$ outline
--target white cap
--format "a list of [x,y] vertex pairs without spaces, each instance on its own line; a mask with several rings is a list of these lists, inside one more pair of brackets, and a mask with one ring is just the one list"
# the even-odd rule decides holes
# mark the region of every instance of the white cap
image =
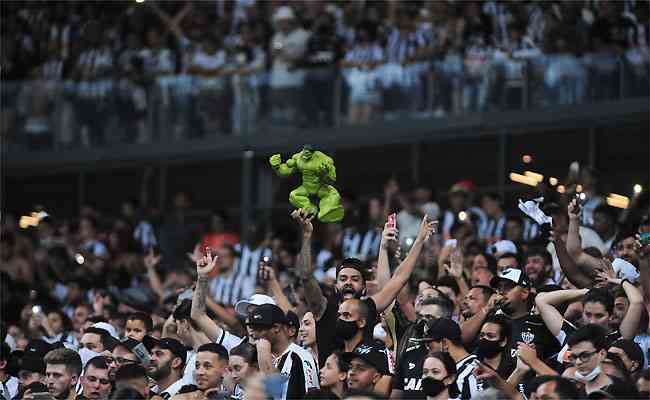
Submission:
[[495,243],[491,248],[492,254],[496,256],[501,255],[506,253],[510,253],[517,254],[517,248],[515,244],[511,241],[507,240],[502,240]]
[[119,337],[116,330],[111,324],[104,322],[99,322],[92,325],[93,327],[102,329],[108,332],[114,339],[119,340]]
[[636,268],[632,264],[627,261],[620,258],[616,258],[612,263],[612,266],[617,276],[622,279],[627,279],[631,282],[636,282],[639,278],[639,273]]
[[295,17],[293,11],[290,7],[286,6],[282,6],[277,9],[273,16],[273,20],[275,21],[287,19],[294,19]]
[[274,299],[268,295],[260,294],[253,294],[249,300],[241,300],[235,304],[235,309],[236,313],[244,317],[248,315],[248,310],[249,306],[253,305],[257,306],[265,304],[270,304],[277,305]]

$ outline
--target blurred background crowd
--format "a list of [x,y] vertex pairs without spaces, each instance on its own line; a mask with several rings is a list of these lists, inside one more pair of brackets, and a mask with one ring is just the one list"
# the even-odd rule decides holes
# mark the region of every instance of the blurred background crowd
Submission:
[[98,146],[119,143],[146,143],[156,140],[197,138],[212,132],[243,135],[270,126],[289,128],[328,127],[404,117],[434,118],[471,112],[582,103],[648,95],[648,3],[644,1],[383,1],[232,1],[192,2],[117,1],[113,2],[3,2],[2,65],[3,132],[11,132],[5,140],[18,148],[41,149]]

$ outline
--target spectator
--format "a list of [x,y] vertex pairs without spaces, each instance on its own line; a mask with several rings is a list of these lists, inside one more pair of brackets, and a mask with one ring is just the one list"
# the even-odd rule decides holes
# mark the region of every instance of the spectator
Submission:
[[153,323],[151,317],[144,313],[140,312],[137,312],[130,315],[126,318],[126,323],[125,336],[141,342],[145,336],[149,335],[153,327]]
[[347,385],[350,390],[365,390],[373,392],[380,396],[385,396],[388,394],[378,390],[377,386],[382,378],[390,374],[386,356],[383,346],[362,345],[357,347],[351,352],[347,352],[342,355],[343,361],[349,364]]
[[284,112],[284,120],[294,121],[298,109],[299,91],[305,80],[305,71],[296,68],[299,61],[303,58],[310,35],[307,31],[297,26],[293,10],[287,6],[277,8],[273,16],[273,22],[277,27],[277,31],[270,41],[271,59],[270,86],[271,90],[272,104]]
[[113,383],[109,378],[109,368],[105,357],[101,356],[97,356],[90,359],[86,364],[84,368],[83,373],[80,379],[82,390],[80,397],[84,399],[99,400],[105,400],[109,397]]
[[4,398],[9,399],[13,398],[18,393],[19,385],[19,379],[14,376],[11,376],[8,371],[8,367],[9,363],[11,350],[6,342],[0,343],[0,377],[1,387],[0,385],[1,394]]
[[173,338],[164,338],[158,341],[154,340],[150,345],[151,351],[151,362],[148,367],[147,373],[155,381],[158,386],[158,395],[164,398],[169,398],[175,396],[184,384],[183,378],[183,370],[185,366],[187,354],[184,346],[177,340]]
[[235,385],[232,391],[234,397],[238,399],[241,398],[246,389],[246,382],[259,371],[256,349],[251,343],[242,343],[230,351],[229,358],[229,368],[232,380]]
[[[343,354],[337,350],[326,359],[325,365],[321,367],[319,375],[319,380],[321,391],[324,397],[342,399],[347,391],[347,373],[350,365],[343,360]],[[318,394],[313,395],[318,396]]]
[[195,379],[198,388],[204,396],[208,395],[219,390],[223,382],[223,377],[227,369],[229,359],[227,350],[222,346],[216,343],[207,343],[197,348]]
[[613,379],[602,373],[601,364],[606,355],[607,343],[605,331],[602,327],[593,324],[589,324],[580,329],[569,337],[568,342],[571,355],[569,356],[571,361],[575,366],[567,369],[562,375],[566,377],[579,380],[585,385],[585,390],[588,394],[601,389],[614,383]]
[[73,350],[64,348],[60,348],[51,351],[46,355],[44,360],[46,365],[46,378],[49,393],[56,399],[60,400],[75,399],[75,388],[81,375],[82,368],[80,356]]
[[422,370],[422,390],[428,399],[440,400],[454,397],[456,390],[453,385],[456,378],[456,364],[449,354],[444,352],[435,352],[426,357]]

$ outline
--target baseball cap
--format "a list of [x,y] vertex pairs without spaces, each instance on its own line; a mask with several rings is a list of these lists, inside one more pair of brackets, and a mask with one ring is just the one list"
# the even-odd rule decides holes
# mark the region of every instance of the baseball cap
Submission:
[[163,349],[168,350],[175,356],[181,358],[184,364],[186,363],[187,351],[184,345],[178,340],[173,338],[169,338],[157,339],[151,336],[145,336],[143,339],[143,343],[148,350],[150,351],[156,347]]
[[415,338],[409,340],[413,342],[424,342],[439,341],[443,339],[448,339],[454,342],[461,342],[461,331],[459,325],[453,320],[446,318],[438,318],[427,322],[424,328],[423,337],[419,339]]
[[[124,347],[136,356],[143,364],[148,365],[151,359],[150,351],[155,346],[157,342],[148,339],[147,341],[151,348],[149,348],[143,343],[131,338],[127,338],[117,345],[123,347]],[[142,339],[144,343],[146,337]]]
[[51,344],[41,339],[36,339],[30,341],[26,347],[24,352],[43,358],[50,351],[63,345],[59,342]]
[[344,353],[342,356],[343,361],[350,363],[354,358],[359,358],[372,366],[382,375],[391,375],[390,372],[388,362],[387,350],[384,345],[377,343],[361,343],[351,352]]
[[249,314],[246,321],[246,325],[253,326],[267,326],[269,327],[276,323],[285,324],[286,322],[286,316],[284,312],[276,305],[272,304],[264,304],[257,307],[253,312]]
[[490,250],[493,255],[499,255],[507,253],[517,254],[517,247],[512,241],[508,240],[501,240],[496,242],[493,246],[490,247]]
[[360,272],[363,280],[365,281],[365,271],[364,266],[362,261],[356,258],[345,258],[342,262],[336,269],[336,276],[337,278],[341,270],[345,268],[349,268],[354,269]]
[[463,180],[458,182],[451,186],[449,190],[449,194],[458,193],[464,193],[466,194],[472,192],[474,189],[474,185],[471,181],[467,180]]
[[497,277],[493,277],[490,282],[490,286],[495,289],[500,281],[508,281],[513,282],[517,285],[526,288],[531,287],[527,276],[522,270],[513,268],[508,268],[504,270]]
[[92,327],[93,327],[105,330],[110,336],[119,341],[119,337],[115,328],[111,324],[104,322],[99,322],[92,325]]
[[30,352],[25,352],[20,359],[17,371],[22,371],[37,372],[45,375],[46,366],[43,357],[34,353]]
[[286,319],[285,324],[290,327],[297,329],[301,328],[300,327],[300,321],[297,314],[296,313],[292,311],[287,311],[285,319]]
[[276,305],[275,300],[271,297],[267,295],[261,294],[253,294],[249,300],[241,300],[237,302],[235,306],[235,310],[237,314],[244,317],[248,315],[248,310],[249,306],[259,306],[265,304],[269,304]]
[[276,21],[286,19],[294,19],[295,17],[293,12],[291,8],[287,6],[283,6],[278,8],[278,9],[273,16],[273,20]]

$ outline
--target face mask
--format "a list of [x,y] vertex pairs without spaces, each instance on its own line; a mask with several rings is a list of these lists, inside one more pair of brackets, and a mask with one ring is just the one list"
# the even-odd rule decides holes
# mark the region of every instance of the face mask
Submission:
[[575,375],[578,380],[585,382],[590,382],[594,380],[597,376],[601,374],[601,368],[602,367],[598,366],[591,371],[591,372],[586,375],[581,374],[578,370],[576,370]]
[[344,340],[349,340],[357,333],[358,329],[356,321],[345,321],[337,318],[336,326],[335,330],[336,334]]
[[82,348],[78,352],[82,362],[82,365],[85,366],[88,361],[94,357],[102,355],[99,353],[93,351],[86,348]]
[[382,325],[381,324],[377,324],[374,329],[373,332],[373,337],[378,340],[382,340],[386,339],[387,335],[387,334]]
[[481,358],[491,358],[495,356],[501,352],[503,348],[498,341],[492,341],[485,339],[480,339],[478,345],[477,355]]
[[441,380],[437,380],[431,377],[427,377],[422,380],[422,389],[426,396],[434,397],[438,395],[446,389],[447,385]]

